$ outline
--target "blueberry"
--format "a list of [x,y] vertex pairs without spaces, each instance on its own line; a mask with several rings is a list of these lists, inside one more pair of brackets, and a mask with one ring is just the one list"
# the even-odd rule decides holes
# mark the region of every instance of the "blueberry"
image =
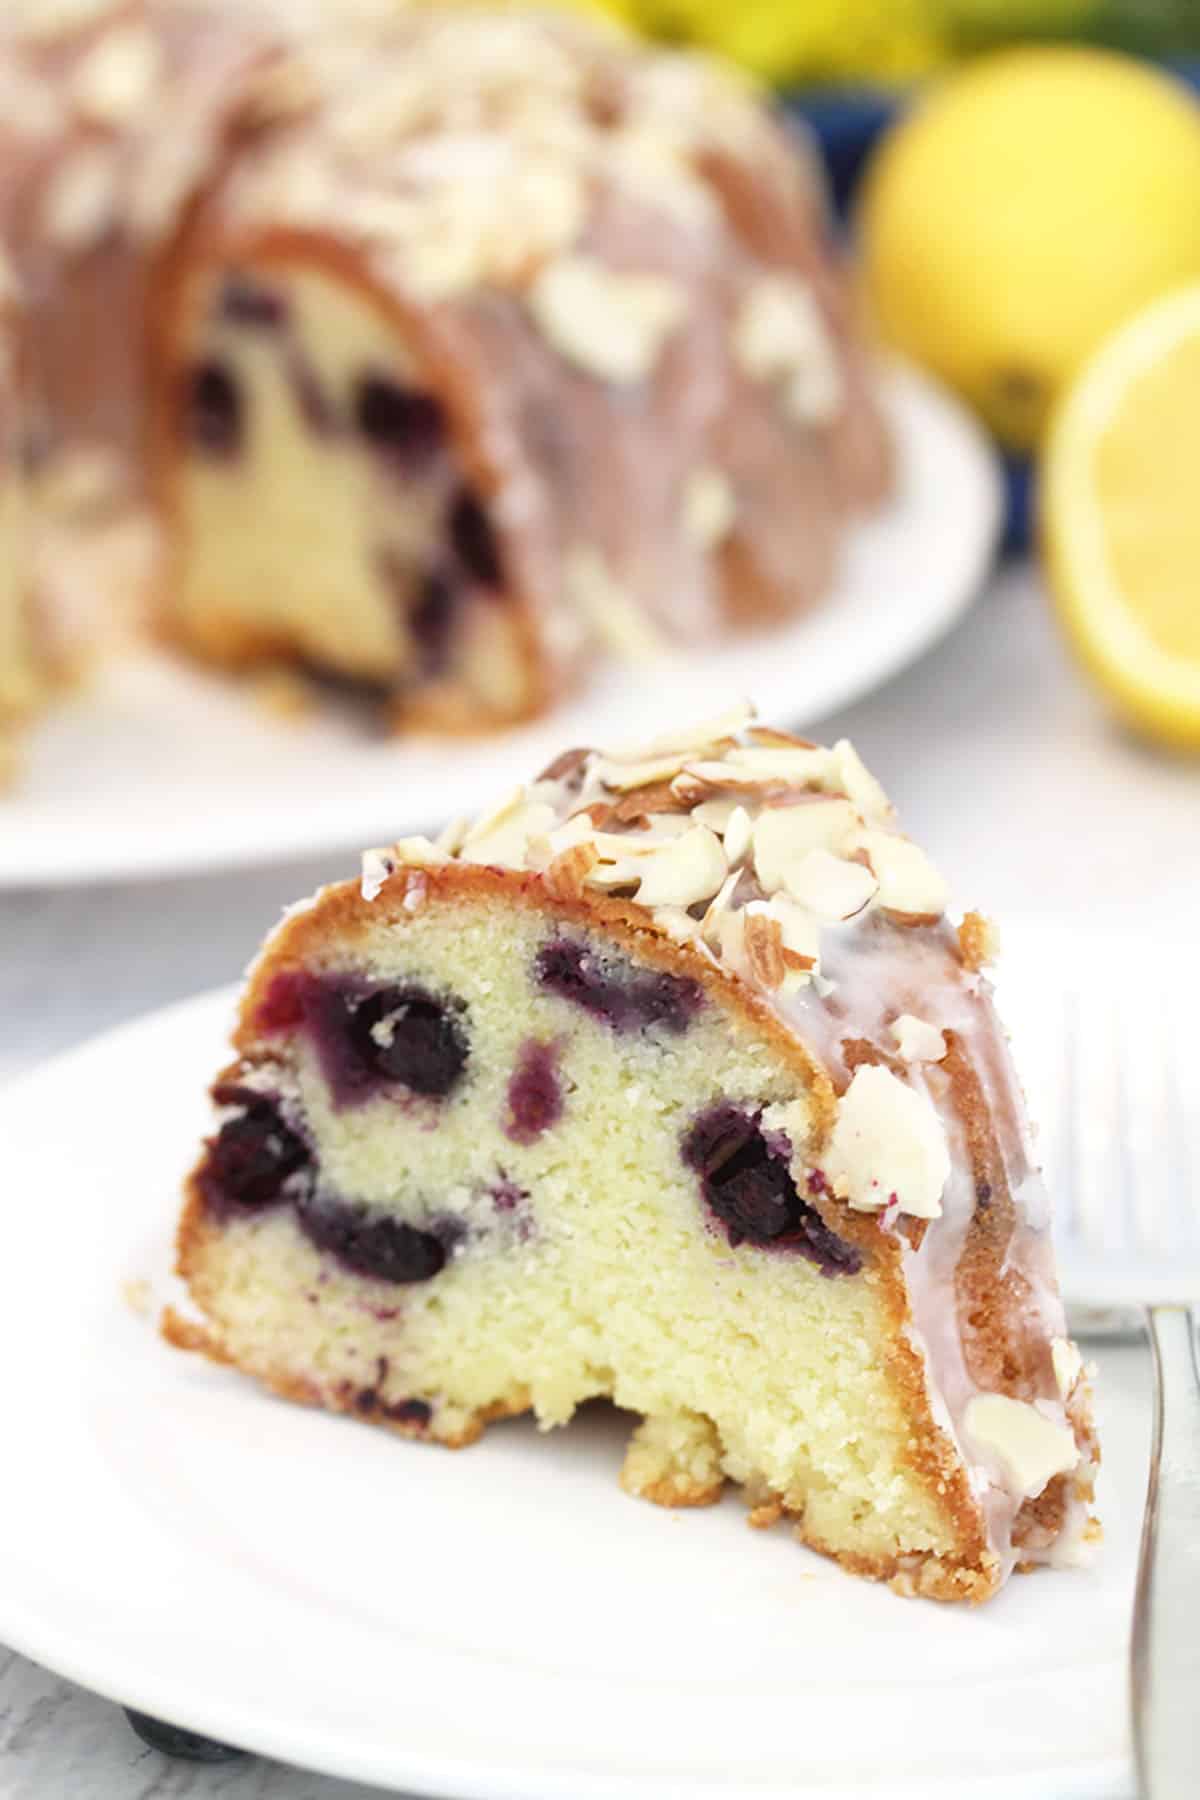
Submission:
[[683,1161],[700,1175],[703,1193],[710,1210],[724,1226],[732,1247],[747,1241],[757,1246],[793,1249],[813,1263],[827,1276],[858,1273],[862,1265],[861,1254],[827,1227],[817,1211],[798,1194],[789,1170],[789,1147],[779,1134],[764,1135],[759,1122],[761,1114],[721,1101],[698,1116],[685,1136],[682,1148]]
[[282,1201],[288,1184],[311,1164],[307,1146],[283,1121],[276,1101],[249,1089],[226,1085],[214,1090],[218,1104],[242,1108],[238,1115],[226,1121],[211,1141],[198,1180],[207,1207],[218,1217],[259,1210]]
[[408,463],[426,460],[440,447],[444,438],[443,412],[439,403],[430,393],[404,387],[387,377],[369,374],[359,381],[355,398],[355,417],[359,431],[375,450]]
[[387,1418],[396,1422],[411,1424],[423,1428],[429,1424],[432,1418],[432,1407],[426,1402],[417,1398],[411,1398],[385,1406],[382,1410]]
[[255,328],[277,329],[285,323],[287,316],[287,303],[282,295],[260,286],[245,276],[235,273],[229,275],[223,283],[218,304],[219,316],[227,322]]
[[476,581],[487,587],[500,587],[502,578],[500,556],[490,521],[480,501],[470,489],[462,486],[453,500],[449,516],[449,533],[452,546],[461,564]]
[[334,1256],[351,1271],[388,1282],[408,1284],[428,1280],[439,1273],[447,1261],[446,1238],[452,1243],[456,1233],[444,1227],[441,1235],[419,1229],[387,1215],[371,1215],[366,1207],[324,1195],[299,1197],[296,1208],[297,1218],[304,1232],[317,1248]]
[[141,1740],[152,1748],[170,1757],[211,1764],[229,1761],[246,1756],[246,1752],[238,1748],[169,1724],[154,1717],[131,1708],[124,1708],[125,1715],[131,1727]]
[[364,1063],[388,1080],[401,1083],[416,1094],[444,1098],[460,1080],[468,1058],[468,1042],[460,1020],[451,1006],[416,987],[390,987],[376,991],[358,1005],[353,1014],[352,1035],[355,1048]]
[[408,616],[409,628],[422,654],[425,674],[434,676],[443,672],[447,662],[450,638],[459,603],[459,596],[452,582],[444,575],[432,573],[425,578],[418,601]]
[[256,1024],[265,1033],[303,1029],[313,1041],[335,1108],[360,1105],[386,1084],[400,1083],[419,1096],[442,1098],[449,1093],[462,1076],[470,1052],[462,1001],[441,1000],[415,985],[374,988],[351,976],[319,976],[300,971],[283,971],[275,977],[257,1009]]
[[518,1144],[529,1145],[557,1122],[563,1112],[563,1095],[557,1067],[558,1058],[555,1045],[529,1039],[521,1048],[507,1091],[508,1117],[504,1128],[507,1136]]
[[213,358],[194,366],[187,379],[186,398],[186,415],[188,436],[200,448],[215,457],[232,457],[239,450],[243,436],[243,404],[241,391],[227,366]]
[[684,1033],[704,1001],[701,986],[690,978],[640,970],[615,958],[602,959],[580,942],[558,938],[540,948],[535,961],[535,976],[540,985],[604,1021],[620,1034],[660,1028],[676,1035]]

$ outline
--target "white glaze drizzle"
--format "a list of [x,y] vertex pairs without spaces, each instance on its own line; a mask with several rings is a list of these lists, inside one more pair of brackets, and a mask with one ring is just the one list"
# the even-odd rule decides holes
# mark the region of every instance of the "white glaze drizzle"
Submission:
[[[898,1060],[892,1023],[911,1012],[958,1044],[978,1083],[1012,1211],[1002,1273],[1022,1287],[1020,1322],[1045,1350],[1020,1397],[1050,1421],[1081,1431],[1087,1416],[1081,1387],[1065,1400],[1057,1388],[1048,1344],[1068,1334],[1054,1271],[1049,1200],[1034,1158],[1022,1095],[986,980],[968,965],[940,904],[941,880],[898,833],[887,797],[847,744],[829,750],[751,728],[752,710],[738,708],[707,725],[618,753],[579,752],[506,802],[499,865],[538,873],[560,892],[564,881],[595,895],[617,892],[634,900],[652,863],[646,923],[677,942],[684,941],[758,990],[844,1093],[857,1060],[881,1062],[933,1103],[952,1155],[939,1216],[928,1222],[916,1248],[895,1206],[878,1213],[879,1225],[899,1242],[911,1306],[910,1339],[923,1358],[933,1419],[955,1442],[982,1512],[1002,1577],[1019,1561],[1079,1561],[1088,1521],[1087,1503],[1073,1495],[1055,1542],[1013,1544],[1014,1524],[1027,1495],[1016,1489],[1001,1459],[970,1437],[965,1421],[970,1402],[985,1391],[976,1379],[956,1285],[977,1208],[1003,1199],[980,1192],[951,1078],[941,1063]],[[799,905],[795,892],[812,902],[814,864],[779,881],[778,870],[798,867],[774,856],[756,866],[753,827],[767,814],[778,839],[780,811],[787,808],[805,845],[826,819],[798,811],[830,797],[850,804],[826,815],[838,829],[829,848],[846,861],[871,864],[880,878],[880,891],[846,921],[819,916]],[[818,953],[812,967],[780,965],[778,944],[812,942]],[[402,861],[453,861],[449,848],[406,839]],[[377,894],[387,852],[371,852],[364,894]],[[895,903],[908,891],[920,916],[898,915]],[[748,953],[748,938],[766,933],[767,954]],[[759,870],[769,869],[774,891],[765,888]],[[895,886],[895,863],[907,888]],[[731,843],[713,848],[727,829]]]

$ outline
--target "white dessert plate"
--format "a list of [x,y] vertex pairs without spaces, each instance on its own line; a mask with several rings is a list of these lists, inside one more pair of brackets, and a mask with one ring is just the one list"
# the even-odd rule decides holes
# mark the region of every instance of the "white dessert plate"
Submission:
[[[178,1184],[207,1120],[202,1087],[220,1064],[233,996],[222,991],[145,1018],[62,1058],[0,1093],[0,1176],[6,1201],[6,1252],[0,1260],[0,1400],[5,1450],[0,1502],[0,1640],[102,1693],[170,1720],[313,1769],[448,1800],[701,1800],[731,1793],[777,1800],[803,1793],[838,1800],[1122,1800],[1132,1792],[1125,1691],[1126,1641],[1148,1449],[1148,1361],[1136,1346],[1099,1351],[1105,1551],[1096,1569],[1019,1577],[981,1611],[900,1600],[803,1550],[783,1531],[750,1533],[736,1499],[708,1511],[676,1515],[625,1498],[616,1481],[628,1420],[590,1409],[567,1430],[542,1438],[524,1421],[502,1425],[456,1456],[270,1398],[247,1380],[166,1348],[131,1301],[165,1282]],[[1055,994],[1055,955],[1031,946],[1022,959],[1027,993]]]
[[886,399],[897,442],[898,487],[887,509],[851,532],[837,588],[814,614],[787,627],[698,653],[599,674],[577,698],[534,726],[479,740],[373,740],[351,722],[318,710],[292,723],[273,719],[240,688],[152,652],[111,664],[89,688],[51,713],[34,733],[20,782],[0,799],[0,886],[148,877],[254,863],[388,840],[478,806],[534,773],[566,744],[618,742],[652,723],[656,729],[724,709],[731,694],[753,694],[765,718],[800,726],[862,695],[905,666],[948,629],[976,593],[994,552],[1001,507],[995,458],[978,428],[954,400],[913,371],[894,369],[887,378]]

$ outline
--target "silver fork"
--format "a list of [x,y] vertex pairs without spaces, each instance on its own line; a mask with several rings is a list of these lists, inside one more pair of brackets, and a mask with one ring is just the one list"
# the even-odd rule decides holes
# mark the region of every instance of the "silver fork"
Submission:
[[1155,1377],[1152,1451],[1131,1637],[1130,1684],[1134,1749],[1142,1800],[1194,1800],[1200,1788],[1200,1372],[1191,1302],[1200,1297],[1200,1073],[1191,1044],[1195,999],[1164,973],[1148,976],[1132,959],[1127,972],[1093,966],[1056,996],[1027,994],[1022,1051],[1035,1111],[1043,1120],[1042,1154],[1055,1203],[1060,1266],[1075,1330],[1085,1335],[1127,1335],[1130,1326],[1149,1329]]

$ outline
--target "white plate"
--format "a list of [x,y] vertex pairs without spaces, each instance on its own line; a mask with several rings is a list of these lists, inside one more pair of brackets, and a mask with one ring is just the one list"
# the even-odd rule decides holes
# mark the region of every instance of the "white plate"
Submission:
[[839,1800],[1116,1800],[1132,1791],[1126,1729],[1125,1652],[1148,1434],[1146,1361],[1137,1350],[1101,1355],[1106,1552],[1097,1570],[1019,1578],[982,1611],[908,1601],[849,1577],[779,1532],[750,1533],[738,1502],[676,1515],[627,1499],[615,1484],[625,1430],[616,1415],[592,1412],[545,1439],[521,1421],[493,1429],[477,1447],[454,1456],[269,1398],[251,1382],[165,1348],[121,1297],[122,1283],[165,1270],[179,1181],[206,1119],[202,1087],[220,1063],[232,996],[224,992],[169,1009],[60,1059],[0,1095],[6,1237],[0,1268],[0,1407],[5,1455],[0,1501],[0,1639],[84,1684],[176,1722],[310,1767],[450,1800],[703,1800],[731,1793],[781,1800],[803,1791]]
[[1001,504],[995,459],[977,428],[956,402],[914,372],[894,370],[885,392],[898,446],[899,487],[887,510],[852,531],[837,588],[814,614],[785,628],[633,671],[608,669],[576,699],[533,727],[477,741],[373,741],[329,713],[292,724],[273,721],[232,685],[153,654],[111,665],[91,688],[51,714],[34,735],[22,781],[0,804],[0,886],[139,877],[229,866],[365,845],[469,811],[538,770],[565,744],[615,742],[653,721],[657,727],[721,710],[734,695],[753,694],[765,718],[801,725],[856,698],[910,662],[948,628],[970,602],[988,566],[996,540]]

